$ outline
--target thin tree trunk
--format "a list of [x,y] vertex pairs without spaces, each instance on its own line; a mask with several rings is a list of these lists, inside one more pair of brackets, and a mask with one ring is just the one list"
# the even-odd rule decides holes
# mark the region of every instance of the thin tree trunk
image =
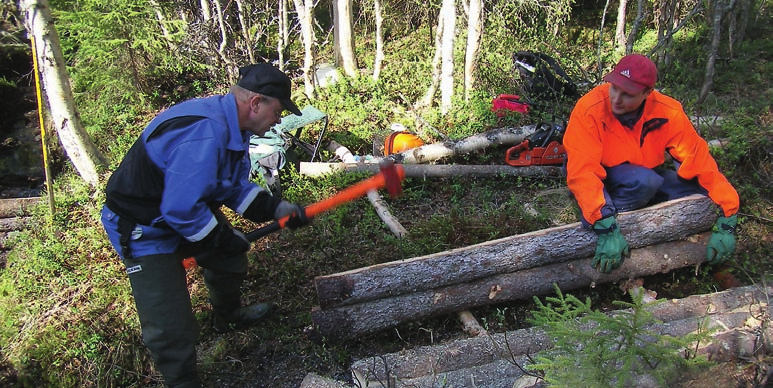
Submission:
[[223,14],[224,10],[222,9],[221,0],[213,0],[215,5],[216,15],[220,33],[221,35],[221,41],[218,50],[218,56],[226,69],[231,83],[235,83],[238,76],[236,73],[236,66],[234,66],[233,62],[229,57],[226,51],[228,44],[228,34],[225,23]]
[[356,77],[358,72],[358,67],[355,55],[355,43],[353,39],[352,12],[352,0],[334,0],[334,36],[336,59],[336,66],[342,68],[348,77]]
[[424,97],[419,103],[415,104],[420,107],[422,106],[427,107],[431,106],[440,81],[441,73],[440,69],[442,49],[442,41],[444,32],[444,20],[442,17],[438,17],[438,24],[435,37],[435,51],[432,63],[432,71],[430,84]]
[[615,32],[615,51],[620,52],[624,52],[626,45],[625,24],[626,26],[626,15],[628,0],[620,0],[620,3],[618,7],[617,22]]
[[289,41],[289,31],[288,0],[279,0],[278,9],[278,41],[277,45],[278,59],[279,63],[278,66],[280,70],[285,71],[285,51]]
[[645,20],[647,16],[647,8],[646,0],[638,0],[637,9],[637,15],[634,21],[626,42],[626,48],[625,53],[630,55],[633,51],[633,46],[635,42],[638,32]]
[[200,4],[202,12],[202,19],[205,24],[209,24],[207,23],[212,19],[211,10],[209,3],[209,0],[200,0]]
[[602,46],[604,42],[604,31],[606,18],[608,11],[610,0],[606,0],[605,5],[603,10],[601,23],[599,31],[599,37],[597,45],[597,79],[602,79],[603,75],[604,68],[602,64],[601,51],[602,53]]
[[242,38],[244,39],[245,51],[247,52],[250,63],[255,63],[255,57],[253,52],[253,48],[252,39],[250,33],[249,18],[245,18],[245,11],[243,5],[242,0],[235,0],[237,7],[238,18],[240,23],[242,34]]
[[712,40],[708,55],[704,80],[696,105],[701,105],[707,97],[713,85],[713,76],[715,68],[715,64],[719,49],[721,38],[721,32],[722,20],[732,6],[735,0],[718,0],[713,3],[714,8],[712,13],[713,17],[712,24]]
[[33,55],[37,55],[42,83],[46,95],[52,121],[64,149],[80,176],[88,183],[93,186],[97,186],[99,179],[99,169],[105,165],[104,158],[82,125],[75,104],[58,35],[55,29],[50,8],[46,0],[22,0],[21,5],[25,13],[25,22],[27,30],[34,38],[35,44]]
[[465,100],[469,102],[475,82],[475,73],[477,66],[477,57],[480,47],[480,43],[482,32],[483,3],[482,0],[470,0],[468,15],[468,30],[466,51],[465,60]]
[[444,31],[442,41],[442,60],[440,81],[441,103],[441,113],[446,114],[451,110],[454,91],[454,61],[453,57],[455,40],[455,33],[456,11],[455,0],[443,0],[440,17],[444,19]]
[[376,49],[374,63],[374,68],[373,79],[377,81],[379,79],[382,65],[385,56],[384,51],[383,22],[382,9],[381,0],[374,0],[374,8],[376,28],[375,34],[376,44]]
[[300,25],[304,50],[304,61],[303,66],[305,93],[308,99],[313,99],[315,95],[314,78],[314,49],[315,41],[313,27],[313,14],[314,4],[313,0],[293,0]]

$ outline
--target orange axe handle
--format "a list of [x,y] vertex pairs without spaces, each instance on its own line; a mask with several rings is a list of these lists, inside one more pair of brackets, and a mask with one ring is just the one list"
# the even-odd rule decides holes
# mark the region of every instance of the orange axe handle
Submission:
[[[333,196],[324,200],[309,205],[304,209],[307,217],[311,218],[336,207],[364,196],[370,191],[385,188],[389,189],[390,194],[394,195],[399,194],[399,185],[405,177],[405,172],[402,165],[397,164],[388,168],[391,170],[385,170],[371,177],[345,189]],[[254,241],[266,235],[285,227],[290,217],[286,216],[268,225],[267,225],[245,235],[249,241]]]
[[[405,172],[402,165],[397,164],[382,168],[381,172],[367,179],[345,189],[333,196],[324,200],[311,204],[304,208],[306,216],[310,218],[341,205],[347,203],[364,196],[371,190],[377,190],[383,188],[387,188],[391,196],[397,196],[401,191],[401,183],[405,177]],[[285,228],[290,216],[286,216],[280,219],[246,234],[248,241],[253,242],[260,238],[284,228]],[[196,261],[194,257],[189,257],[183,260],[183,266],[187,269],[196,267]]]

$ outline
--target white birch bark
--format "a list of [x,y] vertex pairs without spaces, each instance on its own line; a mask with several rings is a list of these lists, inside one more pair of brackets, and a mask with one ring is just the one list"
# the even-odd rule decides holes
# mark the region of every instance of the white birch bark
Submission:
[[483,0],[470,0],[468,16],[468,30],[466,51],[465,60],[465,100],[469,102],[471,90],[473,90],[475,79],[475,72],[477,65],[477,57],[480,47],[480,41],[482,33],[482,24]]
[[285,71],[285,60],[284,55],[289,39],[289,31],[288,24],[289,26],[288,13],[288,5],[287,0],[279,0],[278,9],[278,20],[279,24],[278,29],[278,39],[277,48],[279,65],[278,63],[279,70]]
[[383,21],[381,1],[379,0],[374,0],[374,8],[376,28],[375,34],[376,44],[376,49],[374,63],[374,68],[373,79],[377,81],[379,78],[382,65],[384,58],[384,49],[383,26]]
[[24,12],[27,31],[35,38],[34,54],[37,55],[42,86],[46,96],[51,118],[57,134],[68,157],[81,177],[88,183],[93,186],[97,185],[99,178],[98,171],[105,163],[101,153],[88,135],[80,120],[75,104],[58,35],[55,29],[50,8],[46,0],[24,0],[20,3]]
[[314,4],[313,0],[293,0],[297,15],[299,20],[304,48],[304,62],[303,66],[305,94],[309,99],[313,99],[315,94],[314,79],[313,73],[314,69],[314,49],[315,41],[313,29],[313,14]]
[[625,49],[626,41],[625,27],[626,21],[626,15],[628,0],[620,0],[620,3],[618,7],[617,21],[615,33],[615,47],[616,51],[621,52]]
[[454,89],[453,78],[454,63],[453,54],[455,39],[455,29],[456,9],[454,0],[443,0],[440,17],[443,18],[445,27],[442,39],[442,51],[441,55],[442,59],[440,82],[441,104],[441,112],[446,115],[452,107],[453,87]]
[[334,3],[334,18],[335,22],[334,31],[334,36],[336,56],[336,65],[344,70],[347,77],[356,77],[358,65],[354,54],[355,50],[355,43],[353,39],[353,33],[352,0],[336,0]]
[[212,18],[211,11],[209,3],[209,0],[200,0],[200,4],[202,12],[202,18],[205,24],[207,24]]
[[417,104],[418,107],[425,106],[431,106],[440,78],[440,68],[442,48],[442,42],[443,32],[445,28],[444,24],[444,20],[442,17],[438,17],[438,24],[435,37],[435,52],[432,63],[432,68],[431,81],[429,86],[427,92],[421,102]]

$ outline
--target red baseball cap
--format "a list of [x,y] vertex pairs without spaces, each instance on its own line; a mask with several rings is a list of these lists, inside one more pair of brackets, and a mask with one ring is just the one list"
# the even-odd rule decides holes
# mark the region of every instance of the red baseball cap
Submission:
[[648,88],[653,88],[657,80],[657,70],[656,66],[650,59],[643,55],[639,54],[631,54],[622,58],[611,72],[604,77],[603,80],[615,85],[630,94],[637,94]]

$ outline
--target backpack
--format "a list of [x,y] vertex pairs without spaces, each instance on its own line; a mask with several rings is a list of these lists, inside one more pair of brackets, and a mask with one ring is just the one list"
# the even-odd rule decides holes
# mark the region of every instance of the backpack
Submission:
[[533,99],[548,100],[558,100],[566,98],[575,99],[579,97],[577,86],[574,82],[561,67],[555,59],[548,55],[543,53],[527,51],[520,51],[515,53],[513,57],[516,69],[524,83],[525,90]]

